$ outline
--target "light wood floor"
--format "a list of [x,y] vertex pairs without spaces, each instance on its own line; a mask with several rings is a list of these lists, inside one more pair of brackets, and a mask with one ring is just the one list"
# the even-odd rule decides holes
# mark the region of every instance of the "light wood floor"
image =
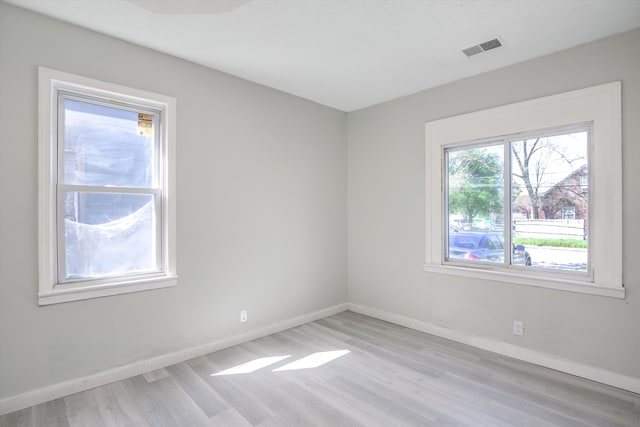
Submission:
[[[536,426],[640,426],[640,395],[624,391],[452,342],[409,329],[350,312],[345,312],[315,322],[162,369],[0,417],[0,426],[291,426]],[[349,353],[315,368],[280,371],[273,370],[314,353],[348,349]],[[250,373],[230,375],[211,375],[255,359],[287,355],[291,357]]]

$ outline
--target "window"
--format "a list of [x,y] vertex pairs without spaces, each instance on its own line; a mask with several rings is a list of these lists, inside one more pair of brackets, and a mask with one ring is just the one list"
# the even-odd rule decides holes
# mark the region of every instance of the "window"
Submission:
[[41,305],[176,285],[175,240],[174,118],[175,102],[173,98],[89,79],[40,67],[39,202],[40,283],[39,301]]
[[[573,206],[562,207],[562,219],[565,219],[572,220],[576,218],[575,207]],[[584,227],[584,239],[587,240],[587,236],[586,227]]]
[[[588,252],[588,193],[582,192],[581,178],[588,178],[587,163],[589,124],[531,133],[527,135],[513,135],[490,141],[460,144],[444,148],[445,192],[448,244],[446,248],[445,263],[463,265],[468,262],[497,264],[506,268],[521,264],[531,269],[551,269],[589,273]],[[482,244],[470,248],[458,245],[465,242],[459,236],[476,237]],[[580,208],[576,219],[576,205]]]
[[621,105],[620,82],[595,87],[426,123],[426,152],[428,156],[426,226],[427,237],[425,271],[430,271],[624,298],[622,277],[621,164]]

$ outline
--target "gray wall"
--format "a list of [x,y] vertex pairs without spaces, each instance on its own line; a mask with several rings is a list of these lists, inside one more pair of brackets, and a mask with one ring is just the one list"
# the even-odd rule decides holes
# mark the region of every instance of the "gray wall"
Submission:
[[[374,307],[466,333],[516,345],[601,368],[640,378],[640,248],[640,194],[637,188],[640,178],[640,31],[634,31],[426,91],[349,114],[348,118],[349,258],[349,302]],[[427,121],[590,86],[615,80],[623,81],[623,186],[624,274],[627,298],[623,300],[504,283],[425,273],[422,269],[424,258],[425,145],[424,125]],[[515,337],[510,333],[513,319],[525,321],[525,337]]]
[[[0,3],[0,399],[73,378],[204,343],[346,302],[347,293],[346,238],[346,114],[335,110],[184,61]],[[177,173],[178,201],[177,216],[179,287],[42,307],[37,305],[37,66],[43,66],[177,97],[178,112],[177,135]],[[239,309],[248,309],[249,323],[239,324]]]

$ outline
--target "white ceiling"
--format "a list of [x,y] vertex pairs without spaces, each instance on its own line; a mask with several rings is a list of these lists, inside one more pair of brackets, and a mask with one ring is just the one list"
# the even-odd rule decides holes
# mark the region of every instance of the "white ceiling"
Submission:
[[[640,27],[640,0],[5,0],[20,6],[225,72],[345,111],[351,111],[466,77]],[[497,37],[502,39],[504,47],[468,58],[460,50]]]

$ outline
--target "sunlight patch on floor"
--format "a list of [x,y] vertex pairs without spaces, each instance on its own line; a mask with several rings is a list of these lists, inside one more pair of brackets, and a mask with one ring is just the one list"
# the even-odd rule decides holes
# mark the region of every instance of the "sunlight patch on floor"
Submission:
[[[272,370],[272,372],[276,372],[316,368],[332,361],[349,353],[349,350],[335,350],[329,351],[317,352],[294,361],[278,368]],[[275,356],[258,358],[248,362],[243,363],[211,375],[209,376],[218,376],[242,374],[246,374],[254,372],[272,365],[292,356],[290,355],[283,355],[279,356]]]
[[276,369],[272,372],[304,369],[315,368],[325,364],[349,353],[349,350],[338,350],[334,351],[317,352]]
[[239,374],[244,374],[251,373],[258,370],[271,365],[287,358],[292,357],[289,355],[285,355],[283,356],[276,356],[259,358],[233,367],[211,375],[212,376],[232,375]]

